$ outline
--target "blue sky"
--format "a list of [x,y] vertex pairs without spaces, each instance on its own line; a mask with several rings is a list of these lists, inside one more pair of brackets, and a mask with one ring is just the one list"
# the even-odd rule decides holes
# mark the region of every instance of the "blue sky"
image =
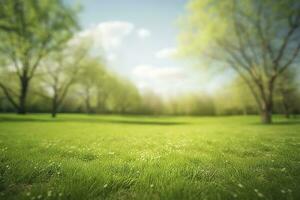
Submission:
[[[141,92],[149,89],[163,96],[176,96],[183,93],[196,92],[203,90],[211,91],[215,89],[219,81],[225,77],[218,77],[208,82],[205,73],[194,69],[187,65],[185,61],[179,60],[174,58],[177,50],[177,38],[179,31],[178,23],[178,18],[184,14],[187,0],[81,0],[82,9],[79,18],[82,30],[76,35],[77,39],[88,38],[92,40],[95,46],[94,51],[97,54],[104,54],[110,69],[129,79],[137,85]],[[75,1],[66,0],[73,3]]]

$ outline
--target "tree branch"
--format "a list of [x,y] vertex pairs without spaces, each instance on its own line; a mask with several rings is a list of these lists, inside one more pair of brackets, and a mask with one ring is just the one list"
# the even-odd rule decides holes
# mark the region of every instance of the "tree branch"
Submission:
[[286,47],[287,47],[291,37],[298,27],[299,26],[292,26],[285,37],[279,50],[279,52],[275,59],[273,61],[275,69],[277,69],[280,61],[283,56],[286,49]]
[[297,47],[295,49],[291,58],[285,63],[281,69],[279,69],[278,74],[280,74],[284,72],[295,60],[299,54],[300,50],[300,42]]
[[0,87],[9,101],[13,106],[14,107],[17,109],[19,109],[19,106],[18,105],[13,98],[10,93],[9,89],[5,87],[5,85],[1,83],[0,82]]

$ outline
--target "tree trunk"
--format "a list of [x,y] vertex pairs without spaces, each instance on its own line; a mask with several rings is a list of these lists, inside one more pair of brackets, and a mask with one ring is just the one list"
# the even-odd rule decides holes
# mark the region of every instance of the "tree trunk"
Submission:
[[55,96],[52,103],[52,113],[51,111],[52,118],[56,118],[57,112],[57,100]]
[[261,122],[264,124],[270,124],[272,123],[272,119],[273,105],[273,100],[272,96],[269,96],[271,97],[266,100],[264,100],[261,111]]
[[56,114],[57,114],[55,110],[52,110],[52,115],[51,113],[52,117],[52,118],[56,118]]
[[[261,110],[261,120],[263,124],[271,124],[272,122],[273,103],[273,94],[276,78],[276,76],[275,76],[271,78],[268,84],[268,91],[267,95],[263,95],[262,98],[263,98],[263,102]],[[264,92],[263,88],[261,92],[264,93]]]
[[285,115],[285,117],[289,119],[290,117],[290,111],[288,103],[285,101],[284,100],[283,104]]
[[27,112],[27,107],[26,103],[27,99],[27,95],[29,86],[29,80],[26,76],[20,78],[21,84],[19,100],[19,103],[18,114],[26,114]]
[[89,93],[86,97],[85,104],[86,102],[86,110],[87,114],[91,114],[91,107],[90,102],[90,98]]
[[271,124],[272,122],[272,111],[270,110],[263,110],[261,113],[261,122],[264,124]]

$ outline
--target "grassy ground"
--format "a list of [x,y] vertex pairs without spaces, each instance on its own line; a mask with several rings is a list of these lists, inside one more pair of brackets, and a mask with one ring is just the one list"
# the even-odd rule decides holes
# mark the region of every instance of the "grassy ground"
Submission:
[[259,124],[259,118],[255,116],[249,117],[228,117],[206,118],[178,117],[173,118],[102,116],[60,115],[57,120],[53,120],[47,115],[31,115],[24,117],[13,115],[0,115],[0,199],[101,199],[296,199],[300,199],[300,120],[287,120],[277,117],[275,125],[268,126]]

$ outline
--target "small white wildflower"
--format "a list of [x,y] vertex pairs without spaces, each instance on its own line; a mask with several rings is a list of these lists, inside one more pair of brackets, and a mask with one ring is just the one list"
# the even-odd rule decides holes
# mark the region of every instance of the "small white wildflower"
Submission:
[[261,193],[259,192],[258,191],[257,195],[262,198],[263,197],[265,196]]
[[47,195],[49,196],[47,197],[51,197],[52,195],[52,191],[48,191]]
[[240,183],[239,182],[238,187],[243,188],[245,187]]
[[30,196],[31,194],[32,193],[28,192],[27,191],[26,196]]
[[285,194],[286,192],[286,191],[282,189],[281,192],[281,193]]
[[284,172],[286,171],[286,168],[282,168],[281,171]]
[[102,187],[107,188],[108,184],[106,184]]
[[149,186],[152,188],[155,186],[152,184]]
[[254,190],[258,196],[258,197],[262,197],[261,198],[265,196],[260,192],[259,191],[258,189],[254,189]]
[[63,194],[61,193],[59,193],[60,198]]

